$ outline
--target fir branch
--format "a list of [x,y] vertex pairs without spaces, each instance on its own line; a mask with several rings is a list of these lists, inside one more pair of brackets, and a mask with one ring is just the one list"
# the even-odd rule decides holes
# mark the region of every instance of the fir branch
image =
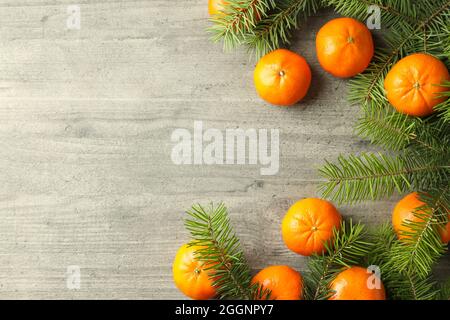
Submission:
[[[442,95],[440,96],[448,98],[446,100],[438,105],[434,108],[438,113],[439,111],[439,117],[440,117],[446,122],[450,122],[450,98],[449,100],[450,94],[450,81],[447,81],[442,85],[449,89],[441,94]],[[449,56],[450,58],[450,54],[449,52]],[[450,47],[449,50],[450,52]]]
[[[449,13],[448,11],[450,8],[450,1],[446,0],[436,0],[432,1],[424,0],[420,0],[422,1],[417,1],[418,5],[418,11],[421,17],[419,20],[418,25],[423,27],[424,26],[432,25],[435,23],[434,20],[441,15],[444,15],[444,18],[448,17]],[[445,26],[448,24],[444,23],[439,26]],[[447,22],[447,20],[444,21]]]
[[[373,243],[373,247],[367,257],[367,265],[374,265],[378,266],[383,270],[385,265],[389,258],[389,254],[393,245],[397,240],[397,236],[394,231],[391,223],[385,223],[376,227],[375,229],[369,230],[368,234],[369,240]],[[382,280],[384,276],[382,273]]]
[[208,31],[212,33],[212,41],[217,42],[223,39],[224,50],[232,49],[243,42],[246,36],[256,25],[260,19],[266,16],[269,11],[275,7],[275,0],[227,0],[222,13],[216,15],[210,19],[214,24],[208,28]]
[[401,193],[415,187],[424,188],[438,184],[443,181],[447,181],[450,171],[450,167],[447,160],[443,163],[435,159],[431,159],[422,155],[418,155],[408,151],[401,156],[391,156],[380,154],[363,154],[359,156],[350,155],[348,158],[341,156],[338,159],[338,163],[334,164],[327,161],[325,166],[319,170],[321,175],[328,180],[318,187],[323,196],[340,203],[344,202],[351,203],[364,200],[377,200],[392,195],[395,190]]
[[415,3],[409,0],[322,0],[323,3],[334,8],[339,13],[344,16],[352,17],[361,21],[366,21],[369,16],[369,8],[372,6],[377,6],[381,12],[381,25],[385,28],[398,28],[403,26],[406,24],[414,24],[416,21],[417,15]]
[[434,264],[443,254],[446,250],[446,245],[442,243],[441,237],[438,231],[439,228],[443,227],[447,220],[447,209],[446,205],[450,204],[447,185],[447,187],[425,193],[420,193],[420,198],[427,204],[415,210],[414,214],[418,221],[406,221],[404,224],[408,229],[401,232],[402,238],[397,244],[392,247],[390,260],[388,264],[391,269],[407,276],[416,276],[422,279],[426,279],[429,275]]
[[390,282],[390,289],[392,293],[391,299],[396,300],[432,300],[436,298],[439,292],[436,288],[436,283],[431,277],[427,277],[423,279],[413,274],[409,274],[405,275],[397,274],[396,276],[394,275]]
[[388,104],[384,91],[384,78],[391,67],[403,57],[411,53],[418,51],[418,45],[422,46],[422,41],[417,41],[414,34],[415,30],[412,26],[406,26],[399,30],[393,30],[389,33],[386,33],[384,39],[388,46],[376,50],[372,61],[366,70],[361,74],[350,80],[348,100],[354,104],[360,103],[364,106],[375,108],[386,108]]
[[[446,58],[447,58],[446,60],[447,68],[450,68],[450,25],[448,25],[444,27],[444,36],[443,43],[444,51],[443,53]],[[448,36],[445,36],[446,35]]]
[[423,201],[432,213],[434,218],[439,226],[444,226],[448,221],[448,216],[450,205],[450,189],[449,180],[445,180],[443,184],[439,185],[434,188],[419,192],[420,200]]
[[192,206],[192,210],[186,211],[190,218],[186,220],[185,224],[187,229],[191,234],[193,241],[189,244],[202,247],[201,249],[196,252],[197,259],[207,265],[211,273],[210,277],[217,292],[219,298],[224,299],[230,298],[247,300],[265,296],[267,292],[263,290],[257,285],[251,285],[251,272],[240,246],[239,240],[233,232],[225,206],[221,203],[216,207],[212,206],[206,209],[199,205]]
[[370,139],[371,143],[381,145],[392,150],[401,150],[407,146],[411,141],[416,139],[415,130],[418,120],[416,119],[391,110],[387,108],[383,109],[369,108],[364,114],[356,128],[356,131],[359,136]]
[[255,54],[257,58],[261,57],[269,52],[279,48],[284,44],[289,43],[289,38],[293,29],[297,29],[301,20],[305,20],[309,16],[315,13],[319,7],[319,2],[315,0],[279,0],[273,13],[261,20],[246,38],[246,43]]
[[450,300],[450,279],[448,279],[448,280],[440,284],[437,289],[438,293],[435,298],[438,300]]
[[390,29],[390,32],[385,34],[386,47],[376,51],[374,58],[372,62],[363,74],[359,75],[350,82],[350,87],[349,100],[353,103],[357,103],[366,104],[372,107],[384,107],[388,104],[384,94],[383,81],[388,71],[398,60],[407,55],[413,53],[423,51],[436,55],[442,55],[442,39],[446,37],[442,27],[448,19],[450,12],[450,0],[439,0],[431,2],[425,1],[420,1],[420,7],[416,10],[422,14],[415,25],[405,24],[400,27]]
[[424,121],[420,118],[412,117],[399,113],[390,108],[381,109],[375,108],[365,108],[364,116],[360,120],[355,130],[359,136],[370,139],[371,143],[377,144],[389,149],[398,151],[410,146],[422,150],[438,153],[449,153],[448,134],[449,128],[444,122],[433,119],[429,119]]
[[450,1],[446,0],[438,0],[433,2],[427,1],[419,1],[418,10],[420,15],[417,35],[420,37],[423,42],[423,46],[422,51],[430,53],[442,58],[446,56],[445,51],[442,50],[447,46],[449,42],[450,31],[448,27],[448,21],[450,18]]
[[423,279],[413,274],[408,274],[400,273],[395,265],[391,264],[392,254],[392,249],[400,243],[390,223],[386,223],[378,227],[375,231],[370,233],[370,238],[373,242],[373,248],[367,257],[369,265],[374,265],[379,267],[381,271],[381,279],[383,283],[389,299],[396,300],[427,300],[434,299],[439,291],[436,287],[435,281],[429,276]]
[[305,276],[305,298],[312,300],[319,300],[328,299],[333,293],[330,289],[330,283],[342,269],[354,265],[358,265],[362,262],[362,258],[367,255],[372,247],[370,243],[364,240],[365,232],[364,226],[360,224],[353,224],[351,220],[348,223],[342,222],[339,230],[333,229],[333,237],[331,241],[325,244],[326,253],[322,255],[315,255],[310,258],[308,262],[309,271]]
[[440,117],[433,115],[423,120],[419,118],[414,118],[417,122],[416,128],[410,143],[409,148],[419,154],[423,154],[423,157],[431,157],[437,159],[443,163],[449,163],[450,155],[450,126]]

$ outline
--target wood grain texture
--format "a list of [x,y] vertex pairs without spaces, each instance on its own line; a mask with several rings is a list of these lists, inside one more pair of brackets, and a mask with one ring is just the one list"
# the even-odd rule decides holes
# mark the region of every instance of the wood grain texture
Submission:
[[[220,45],[211,44],[205,31],[208,25],[206,0],[78,1],[81,7],[81,30],[66,30],[68,0],[0,0],[0,298],[134,298],[138,299],[183,298],[174,286],[171,276],[171,263],[177,248],[188,239],[183,226],[184,211],[194,202],[205,203],[222,200],[226,203],[249,260],[255,270],[271,264],[288,264],[301,271],[305,267],[303,258],[292,253],[283,245],[279,229],[282,216],[292,203],[301,198],[316,195],[317,170],[324,158],[333,159],[341,153],[366,151],[372,148],[354,136],[352,127],[358,114],[357,108],[345,102],[346,81],[333,78],[321,71],[314,53],[314,36],[320,26],[334,15],[324,11],[310,19],[306,27],[296,33],[292,48],[308,59],[313,71],[313,80],[310,92],[304,102],[293,108],[274,108],[257,99],[252,82],[254,63],[243,50],[224,55]],[[201,120],[209,128],[276,128],[280,130],[280,172],[274,176],[259,176],[259,166],[246,165],[214,166],[176,166],[170,159],[172,131],[177,128],[192,129],[194,120]],[[399,196],[387,201],[340,208],[344,215],[371,224],[388,220],[394,203]],[[66,286],[66,267],[77,264],[81,269],[81,289],[69,290]],[[439,266],[437,274],[449,274],[450,260],[447,255]]]

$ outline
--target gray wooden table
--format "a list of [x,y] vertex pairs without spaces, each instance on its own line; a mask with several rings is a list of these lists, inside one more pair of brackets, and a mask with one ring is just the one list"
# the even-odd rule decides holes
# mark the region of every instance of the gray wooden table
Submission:
[[[183,298],[172,282],[171,265],[176,249],[188,239],[183,226],[184,211],[194,202],[225,201],[250,263],[255,270],[271,264],[288,264],[302,271],[305,259],[292,253],[281,243],[280,222],[287,208],[298,199],[315,195],[319,178],[316,170],[325,158],[333,159],[341,153],[366,151],[371,147],[353,135],[352,127],[357,117],[357,109],[345,102],[346,81],[335,79],[320,69],[314,51],[314,36],[319,27],[333,16],[324,11],[310,19],[306,27],[296,33],[292,49],[303,55],[312,66],[313,78],[311,89],[306,99],[295,108],[272,107],[261,101],[254,91],[252,77],[254,65],[244,50],[223,54],[220,45],[211,44],[204,29],[208,26],[207,0],[110,0],[80,0],[81,20],[80,30],[67,29],[68,6],[78,2],[71,0],[0,0],[0,298]],[[277,175],[261,176],[256,165],[175,165],[171,159],[171,134],[177,127],[192,130],[194,121],[202,121],[207,128],[280,129],[280,169]],[[388,201],[339,207],[343,215],[371,224],[389,220],[396,197]],[[67,286],[68,266],[79,266],[81,275],[80,289]],[[450,269],[448,255],[438,269],[438,273]]]

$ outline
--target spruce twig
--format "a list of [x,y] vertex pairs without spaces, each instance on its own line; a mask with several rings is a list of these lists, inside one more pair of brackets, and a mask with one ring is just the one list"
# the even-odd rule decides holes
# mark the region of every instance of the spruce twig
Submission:
[[322,0],[324,4],[333,7],[336,11],[344,16],[352,17],[361,21],[366,21],[370,14],[368,9],[372,6],[375,6],[380,9],[381,17],[381,25],[385,28],[392,28],[396,29],[400,28],[406,24],[412,24],[416,23],[417,13],[415,4],[409,0]]
[[449,192],[448,185],[439,189],[420,194],[421,201],[424,201],[425,205],[415,210],[414,214],[418,221],[406,221],[404,225],[408,231],[401,231],[402,238],[392,249],[389,264],[391,269],[406,275],[413,275],[425,280],[429,275],[434,264],[443,254],[446,250],[446,245],[442,243],[441,237],[439,231],[447,222],[447,209],[450,204]]
[[258,284],[251,284],[251,271],[247,263],[242,250],[240,247],[240,242],[234,233],[230,223],[227,210],[222,202],[217,206],[211,205],[207,210],[200,205],[194,205],[187,213],[189,216],[185,223],[187,230],[190,231],[192,239],[191,245],[199,246],[202,248],[196,252],[198,260],[205,263],[208,267],[206,270],[210,270],[213,283],[217,291],[218,297],[222,299],[240,299],[247,300],[259,298],[268,298],[270,294],[267,290],[263,290]]
[[343,268],[354,265],[358,265],[362,262],[362,258],[367,255],[371,248],[371,244],[364,240],[365,232],[364,226],[360,224],[354,224],[351,220],[347,223],[343,221],[339,230],[334,229],[332,240],[325,244],[325,254],[321,255],[315,255],[310,258],[308,263],[309,271],[305,276],[305,295],[307,299],[314,300],[319,300],[328,299],[333,293],[330,288],[330,284],[338,272],[342,271]]
[[450,173],[450,167],[446,160],[443,164],[439,161],[420,156],[412,153],[406,153],[402,156],[395,156],[379,154],[369,154],[365,153],[359,156],[351,155],[347,157],[340,156],[336,164],[328,162],[320,169],[320,173],[326,180],[319,188],[323,196],[331,199],[340,203],[353,203],[364,200],[376,200],[391,196],[396,191],[400,193],[410,191],[415,188],[425,188],[447,180]]
[[364,110],[364,116],[360,119],[355,131],[360,137],[370,139],[371,143],[379,145],[391,150],[398,151],[403,150],[408,147],[418,148],[417,149],[435,153],[437,155],[450,152],[449,135],[448,135],[450,126],[446,125],[445,120],[428,119],[424,120],[399,113],[390,108],[381,109],[369,108]]
[[[449,89],[440,95],[447,98],[446,100],[435,107],[435,110],[439,112],[439,115],[442,119],[444,121],[450,125],[450,81],[446,81],[443,85]],[[450,57],[450,46],[449,48],[449,59]]]
[[392,251],[394,247],[399,245],[399,241],[391,225],[387,223],[378,227],[370,236],[374,244],[373,249],[368,255],[368,264],[378,266],[381,271],[381,278],[387,293],[388,298],[394,300],[428,300],[435,299],[440,290],[436,288],[436,283],[430,275],[423,279],[413,273],[400,273],[396,265],[392,263],[393,259]]
[[[424,41],[426,40],[429,44],[426,52],[437,55],[442,54],[442,47],[440,46],[443,35],[440,27],[446,24],[449,15],[450,7],[450,0],[437,0],[432,2],[426,1],[420,1],[417,11],[420,13],[416,24],[412,25],[406,24],[399,28],[394,28],[390,29],[390,33],[386,33],[384,39],[387,44],[386,47],[377,51],[372,62],[365,72],[351,81],[349,97],[350,101],[360,103],[364,105],[369,103],[372,107],[385,106],[387,102],[384,96],[383,82],[384,78],[391,66],[404,56],[412,53],[424,51]],[[429,32],[427,37],[424,32]],[[435,42],[435,46],[430,44]]]
[[448,280],[438,286],[437,290],[437,294],[435,298],[439,300],[450,300],[450,279],[448,279]]
[[246,43],[249,47],[250,51],[253,51],[257,59],[271,51],[279,48],[283,45],[289,43],[289,39],[291,35],[292,30],[298,28],[300,22],[315,13],[319,8],[319,2],[315,0],[279,0],[274,11],[265,18],[260,21],[246,38]]
[[214,42],[223,41],[224,49],[229,50],[234,48],[244,42],[245,38],[251,30],[255,27],[259,20],[265,17],[269,11],[275,7],[275,0],[227,0],[222,13],[216,15],[210,19],[214,23],[207,30],[213,34],[212,39]]

